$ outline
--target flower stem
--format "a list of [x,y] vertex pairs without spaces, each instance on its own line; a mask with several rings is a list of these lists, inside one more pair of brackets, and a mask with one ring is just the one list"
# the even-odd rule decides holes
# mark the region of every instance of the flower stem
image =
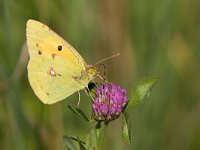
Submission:
[[106,122],[102,124],[99,135],[98,140],[97,150],[102,150],[103,142],[106,132],[107,126],[108,128],[108,122],[107,124]]

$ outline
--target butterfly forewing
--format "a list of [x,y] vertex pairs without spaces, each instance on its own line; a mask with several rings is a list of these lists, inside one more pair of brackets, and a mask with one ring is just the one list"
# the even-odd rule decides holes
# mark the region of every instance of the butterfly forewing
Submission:
[[72,94],[78,90],[84,88],[84,85],[80,84],[77,80],[77,78],[80,78],[82,74],[86,69],[85,67],[86,65],[83,59],[76,50],[65,41],[48,27],[41,23],[30,19],[27,23],[27,41],[30,59],[28,66],[28,75],[29,81],[35,93],[43,103],[51,104],[61,100]]

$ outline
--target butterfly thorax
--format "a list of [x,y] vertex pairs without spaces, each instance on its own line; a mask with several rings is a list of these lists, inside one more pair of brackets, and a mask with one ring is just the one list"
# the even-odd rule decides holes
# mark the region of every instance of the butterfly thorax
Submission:
[[82,85],[84,86],[82,87],[86,87],[90,81],[94,79],[97,74],[97,70],[92,66],[91,65],[87,65],[86,68],[86,70],[82,72],[80,77],[76,78],[77,81]]

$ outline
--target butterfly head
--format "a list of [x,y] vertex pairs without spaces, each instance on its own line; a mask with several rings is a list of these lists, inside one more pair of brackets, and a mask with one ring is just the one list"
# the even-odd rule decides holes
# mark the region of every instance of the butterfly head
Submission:
[[88,65],[87,68],[87,74],[90,80],[94,79],[95,77],[98,73],[98,72],[95,68],[94,66]]

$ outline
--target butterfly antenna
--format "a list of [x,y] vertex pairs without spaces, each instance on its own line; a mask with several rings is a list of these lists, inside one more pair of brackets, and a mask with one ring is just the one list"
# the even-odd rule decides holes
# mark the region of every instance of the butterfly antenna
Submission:
[[106,78],[106,66],[104,64],[100,64],[99,67],[102,66],[103,66],[104,71],[103,74],[103,81],[105,82],[106,81],[105,76]]
[[94,67],[100,63],[104,61],[112,58],[115,57],[119,56],[119,53],[116,54],[111,56],[103,59],[98,62],[94,65]]

